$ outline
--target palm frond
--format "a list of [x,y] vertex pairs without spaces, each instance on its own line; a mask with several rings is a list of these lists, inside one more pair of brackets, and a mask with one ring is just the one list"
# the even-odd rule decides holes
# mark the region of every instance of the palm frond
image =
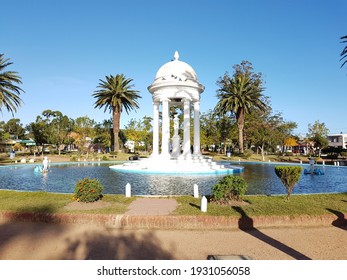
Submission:
[[4,58],[4,54],[0,54],[0,112],[2,112],[3,105],[9,112],[11,112],[13,116],[16,111],[17,113],[17,108],[20,107],[23,102],[19,95],[24,92],[17,84],[22,84],[21,79],[17,72],[11,71],[4,71],[6,67],[10,66],[12,64],[9,60]]
[[[347,62],[347,46],[345,46],[340,55],[341,57],[340,61],[344,61],[343,62],[341,66],[341,69]],[[346,36],[342,36],[340,39],[342,40],[341,43],[347,43],[347,34]]]

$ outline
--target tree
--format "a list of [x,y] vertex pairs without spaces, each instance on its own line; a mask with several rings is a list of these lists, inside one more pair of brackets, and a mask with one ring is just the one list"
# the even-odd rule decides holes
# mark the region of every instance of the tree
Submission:
[[[341,69],[347,62],[347,46],[345,46],[340,55],[341,57],[340,61],[342,61]],[[340,43],[347,43],[347,35],[346,36],[342,36],[340,39],[343,41]]]
[[4,132],[8,132],[14,139],[20,139],[24,136],[25,132],[25,130],[20,122],[20,119],[14,118],[12,118],[3,126]]
[[47,123],[47,119],[42,118],[42,116],[37,116],[35,122],[31,122],[26,128],[31,134],[33,137],[36,143],[40,144],[43,146],[49,143],[49,137],[51,133],[49,124]]
[[325,123],[321,123],[318,119],[313,125],[311,124],[308,125],[308,132],[307,136],[309,140],[314,142],[314,147],[319,150],[319,155],[320,157],[321,150],[322,148],[327,147],[329,142],[328,142],[327,138],[329,131],[329,130],[325,125]]
[[112,121],[111,119],[109,120],[105,120],[101,123],[99,123],[95,126],[95,130],[96,136],[94,139],[94,143],[99,145],[98,148],[99,150],[101,144],[106,147],[106,148],[111,146],[112,134]]
[[83,116],[85,117],[78,117],[74,122],[73,130],[76,134],[77,133],[75,141],[82,153],[86,152],[86,156],[88,159],[88,154],[91,142],[93,141],[95,134],[95,126],[96,124],[94,120],[89,118],[88,116]]
[[287,192],[287,200],[289,200],[291,194],[294,187],[299,180],[301,175],[302,170],[302,166],[276,166],[275,168],[275,172],[278,178],[279,178],[286,188]]
[[142,143],[146,146],[141,146],[143,147],[147,150],[151,142],[150,137],[150,133],[152,126],[151,127],[151,122],[152,118],[145,116],[144,116],[142,120],[131,119],[125,127],[124,132],[126,138],[135,142],[135,148],[140,148]]
[[251,63],[247,61],[242,61],[241,64],[234,66],[234,74],[230,77],[227,71],[216,83],[220,87],[217,91],[217,97],[219,100],[215,108],[215,110],[218,114],[223,115],[227,113],[233,113],[236,119],[238,130],[238,140],[240,153],[243,153],[244,149],[244,141],[243,137],[244,129],[245,116],[257,108],[261,111],[265,109],[266,105],[262,99],[262,93],[264,89],[262,86],[263,83],[262,78],[260,73],[254,73],[253,68]]
[[17,72],[11,71],[4,71],[6,67],[12,64],[9,60],[4,58],[4,54],[0,54],[0,112],[2,112],[2,105],[6,108],[8,112],[11,112],[12,116],[17,112],[17,108],[21,106],[22,100],[19,95],[25,92],[16,84],[22,84],[21,79]]
[[49,139],[50,144],[55,144],[58,146],[58,150],[59,156],[61,152],[60,147],[64,142],[67,138],[68,134],[70,133],[72,129],[73,121],[59,111],[46,110],[42,112],[42,115],[46,117],[46,122],[50,128]]
[[201,144],[206,146],[210,146],[214,145],[215,147],[224,148],[224,152],[225,154],[228,145],[232,146],[233,142],[237,141],[237,132],[235,120],[228,115],[217,115],[214,111],[210,110],[208,112],[201,115],[201,120],[200,124],[201,130]]
[[297,124],[292,122],[286,122],[281,115],[281,113],[273,113],[270,103],[269,97],[264,97],[263,101],[266,105],[263,110],[255,109],[246,116],[245,121],[245,141],[249,147],[256,146],[257,150],[261,150],[262,159],[264,162],[265,158],[265,151],[270,150],[275,151],[278,146],[282,146],[284,139],[289,137],[292,133],[293,129],[297,127]]
[[114,148],[114,152],[119,150],[119,140],[118,140],[120,128],[120,120],[121,114],[124,108],[127,114],[133,109],[140,108],[136,100],[141,97],[136,90],[131,89],[134,85],[131,84],[133,80],[129,78],[127,78],[122,74],[118,74],[115,76],[106,76],[106,81],[101,80],[98,86],[99,90],[96,90],[92,96],[96,98],[95,107],[93,108],[100,108],[105,107],[104,111],[109,110],[113,117]]

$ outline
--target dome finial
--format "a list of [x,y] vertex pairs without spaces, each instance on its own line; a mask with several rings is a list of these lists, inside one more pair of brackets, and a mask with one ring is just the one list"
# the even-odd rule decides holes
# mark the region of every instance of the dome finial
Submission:
[[178,60],[179,56],[179,55],[178,51],[175,51],[174,56],[174,60]]

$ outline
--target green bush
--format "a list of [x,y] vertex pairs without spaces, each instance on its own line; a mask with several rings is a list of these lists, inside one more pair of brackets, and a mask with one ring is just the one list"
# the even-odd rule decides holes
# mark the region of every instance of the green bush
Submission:
[[253,152],[252,150],[248,149],[246,151],[245,149],[242,155],[241,154],[242,158],[247,159],[248,159],[252,156]]
[[287,192],[287,199],[289,200],[290,195],[295,185],[299,180],[301,175],[302,170],[302,166],[276,166],[275,168],[275,172],[278,178],[279,178],[286,188]]
[[75,189],[74,200],[81,202],[94,202],[102,198],[102,192],[104,188],[100,182],[98,180],[94,179],[85,178],[77,182]]
[[224,201],[235,200],[241,200],[241,196],[245,194],[248,186],[247,187],[247,182],[241,177],[232,175],[228,175],[226,176],[225,176],[215,184],[212,188],[213,198],[217,201],[226,202]]
[[108,161],[110,159],[105,155],[103,155],[102,158],[103,161]]

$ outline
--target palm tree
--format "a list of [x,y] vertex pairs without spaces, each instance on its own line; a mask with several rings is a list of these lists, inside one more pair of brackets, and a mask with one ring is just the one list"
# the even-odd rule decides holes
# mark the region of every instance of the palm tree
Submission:
[[23,90],[15,84],[21,84],[21,77],[17,76],[17,72],[11,71],[3,71],[6,67],[12,64],[9,60],[4,58],[4,54],[0,54],[0,112],[2,112],[2,105],[7,109],[7,111],[12,113],[12,116],[14,116],[14,113],[17,112],[17,107],[20,107],[22,101],[19,96]]
[[[342,66],[341,64],[341,69],[347,62],[347,47],[346,45],[340,55],[341,57],[341,59],[339,60],[343,61]],[[346,36],[342,36],[340,39],[343,41],[340,43],[347,43],[347,35]]]
[[133,80],[129,78],[127,78],[122,74],[117,74],[115,77],[111,75],[106,77],[106,81],[101,80],[98,86],[99,90],[96,90],[93,95],[97,100],[94,104],[96,106],[93,108],[100,108],[105,107],[105,112],[108,108],[113,115],[113,122],[114,144],[114,151],[119,151],[119,143],[118,139],[120,126],[120,119],[123,108],[126,110],[127,114],[133,109],[140,108],[136,100],[141,97],[136,90],[131,89],[134,85],[131,84]]
[[217,90],[217,96],[219,100],[215,108],[215,112],[220,115],[224,115],[228,113],[233,113],[237,121],[239,149],[240,153],[244,153],[243,134],[244,129],[245,115],[250,113],[254,109],[258,109],[263,112],[267,106],[263,100],[263,96],[261,93],[264,89],[262,85],[261,73],[256,74],[252,72],[253,68],[251,63],[247,61],[242,61],[240,65],[236,65],[233,67],[235,72],[231,78],[227,72],[217,81],[217,85],[221,88]]

